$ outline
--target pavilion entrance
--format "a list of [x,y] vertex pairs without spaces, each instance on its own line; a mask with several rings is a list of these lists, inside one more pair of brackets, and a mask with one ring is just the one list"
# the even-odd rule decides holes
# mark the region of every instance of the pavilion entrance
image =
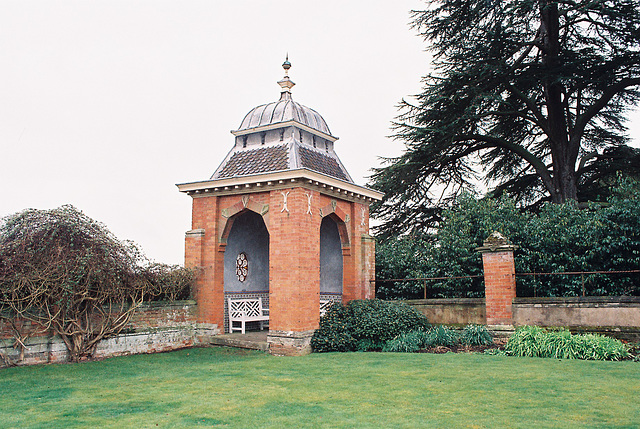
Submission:
[[[233,222],[228,236],[224,254],[224,290],[225,332],[230,332],[229,323],[229,299],[233,300],[247,298],[259,298],[265,308],[269,308],[269,234],[262,216],[256,212],[246,209],[232,217],[229,221]],[[259,327],[259,322],[249,322],[247,327],[251,330]]]

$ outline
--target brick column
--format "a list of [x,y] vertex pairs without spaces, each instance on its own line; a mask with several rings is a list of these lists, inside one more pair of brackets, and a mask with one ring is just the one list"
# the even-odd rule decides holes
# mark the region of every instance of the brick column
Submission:
[[487,238],[482,247],[475,249],[482,254],[485,286],[485,297],[487,325],[513,325],[512,302],[516,295],[515,271],[513,251],[518,247],[513,245],[498,232],[494,232]]
[[205,230],[201,228],[195,229],[186,232],[185,237],[185,267],[190,268],[198,269],[202,268],[202,255]]
[[[270,352],[277,355],[295,355],[311,353],[310,341],[314,331],[319,327],[319,308],[320,274],[319,270],[320,238],[319,192],[299,187],[290,189],[271,191],[270,202],[271,211],[270,218],[269,274],[270,314],[268,341]],[[284,205],[285,194],[287,203]]]
[[375,239],[369,235],[368,216],[368,205],[364,204],[351,203],[350,211],[351,215],[349,225],[351,240],[351,246],[349,255],[344,257],[343,296],[343,303],[358,299],[373,299],[375,287],[371,280],[375,278]]
[[199,267],[198,276],[194,290],[194,297],[198,303],[198,322],[204,324],[221,328],[224,322],[223,313],[224,298],[223,285],[223,263],[224,253],[218,251],[218,238],[219,198],[214,196],[198,197],[193,199],[192,218],[192,230],[187,233],[185,241],[185,266],[194,267]]
[[362,271],[361,276],[362,292],[361,299],[375,299],[375,283],[370,280],[375,280],[375,239],[371,236],[367,234],[363,234],[361,238],[362,242],[362,250],[363,254]]

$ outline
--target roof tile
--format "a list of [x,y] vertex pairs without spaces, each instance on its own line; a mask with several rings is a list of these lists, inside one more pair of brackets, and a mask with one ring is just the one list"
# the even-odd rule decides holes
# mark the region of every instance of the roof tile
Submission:
[[288,154],[286,145],[267,147],[245,151],[239,151],[233,154],[219,173],[216,178],[223,178],[256,174],[274,171],[286,170],[288,167]]
[[300,146],[299,149],[300,160],[303,167],[344,180],[348,180],[348,178],[337,161],[332,157]]

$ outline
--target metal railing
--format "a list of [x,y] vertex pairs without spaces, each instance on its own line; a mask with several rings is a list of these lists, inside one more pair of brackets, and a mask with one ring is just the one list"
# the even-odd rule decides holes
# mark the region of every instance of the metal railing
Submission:
[[375,284],[382,283],[402,282],[419,281],[423,281],[423,298],[427,300],[427,282],[439,280],[439,281],[446,280],[468,279],[475,278],[480,278],[485,277],[482,275],[469,275],[465,276],[438,277],[409,278],[399,279],[370,280],[370,282]]
[[[562,275],[573,276],[581,276],[581,295],[586,296],[585,276],[596,275],[640,274],[640,270],[612,270],[608,271],[575,271],[553,272],[535,272],[515,273],[515,276],[533,276],[534,280],[533,297],[537,296],[537,288],[535,288],[535,278],[541,276],[558,276]],[[376,279],[370,280],[371,283],[376,284],[399,282],[423,282],[423,298],[428,299],[428,281],[442,281],[466,279],[483,278],[483,274],[478,275],[431,277],[405,278],[401,279],[384,279],[380,280]],[[640,290],[640,280],[634,290]]]
[[[581,276],[581,296],[586,296],[585,276],[594,275],[628,274],[636,274],[640,273],[640,270],[611,270],[609,271],[575,271],[553,272],[539,272],[519,273],[515,273],[515,276],[533,276],[535,286],[535,280],[537,276],[557,276],[561,275],[574,276]],[[537,290],[534,286],[534,297],[538,296],[537,295]],[[638,289],[637,285],[635,289]]]

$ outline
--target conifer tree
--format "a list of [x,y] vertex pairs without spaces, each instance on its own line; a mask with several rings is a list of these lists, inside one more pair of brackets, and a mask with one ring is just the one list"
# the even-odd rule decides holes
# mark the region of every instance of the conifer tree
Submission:
[[400,157],[387,159],[385,167],[374,170],[371,185],[385,193],[385,199],[375,207],[375,213],[383,222],[380,230],[388,235],[424,228],[438,221],[438,213],[461,190],[482,180],[493,193],[507,192],[524,206],[550,200],[555,203],[598,198],[617,171],[637,175],[640,170],[640,151],[628,146],[625,121],[640,99],[640,0],[430,0],[425,11],[413,11],[413,26],[428,43],[434,59],[433,72],[425,77],[423,90],[414,103],[402,101],[400,114],[395,123],[395,137],[407,146]]

